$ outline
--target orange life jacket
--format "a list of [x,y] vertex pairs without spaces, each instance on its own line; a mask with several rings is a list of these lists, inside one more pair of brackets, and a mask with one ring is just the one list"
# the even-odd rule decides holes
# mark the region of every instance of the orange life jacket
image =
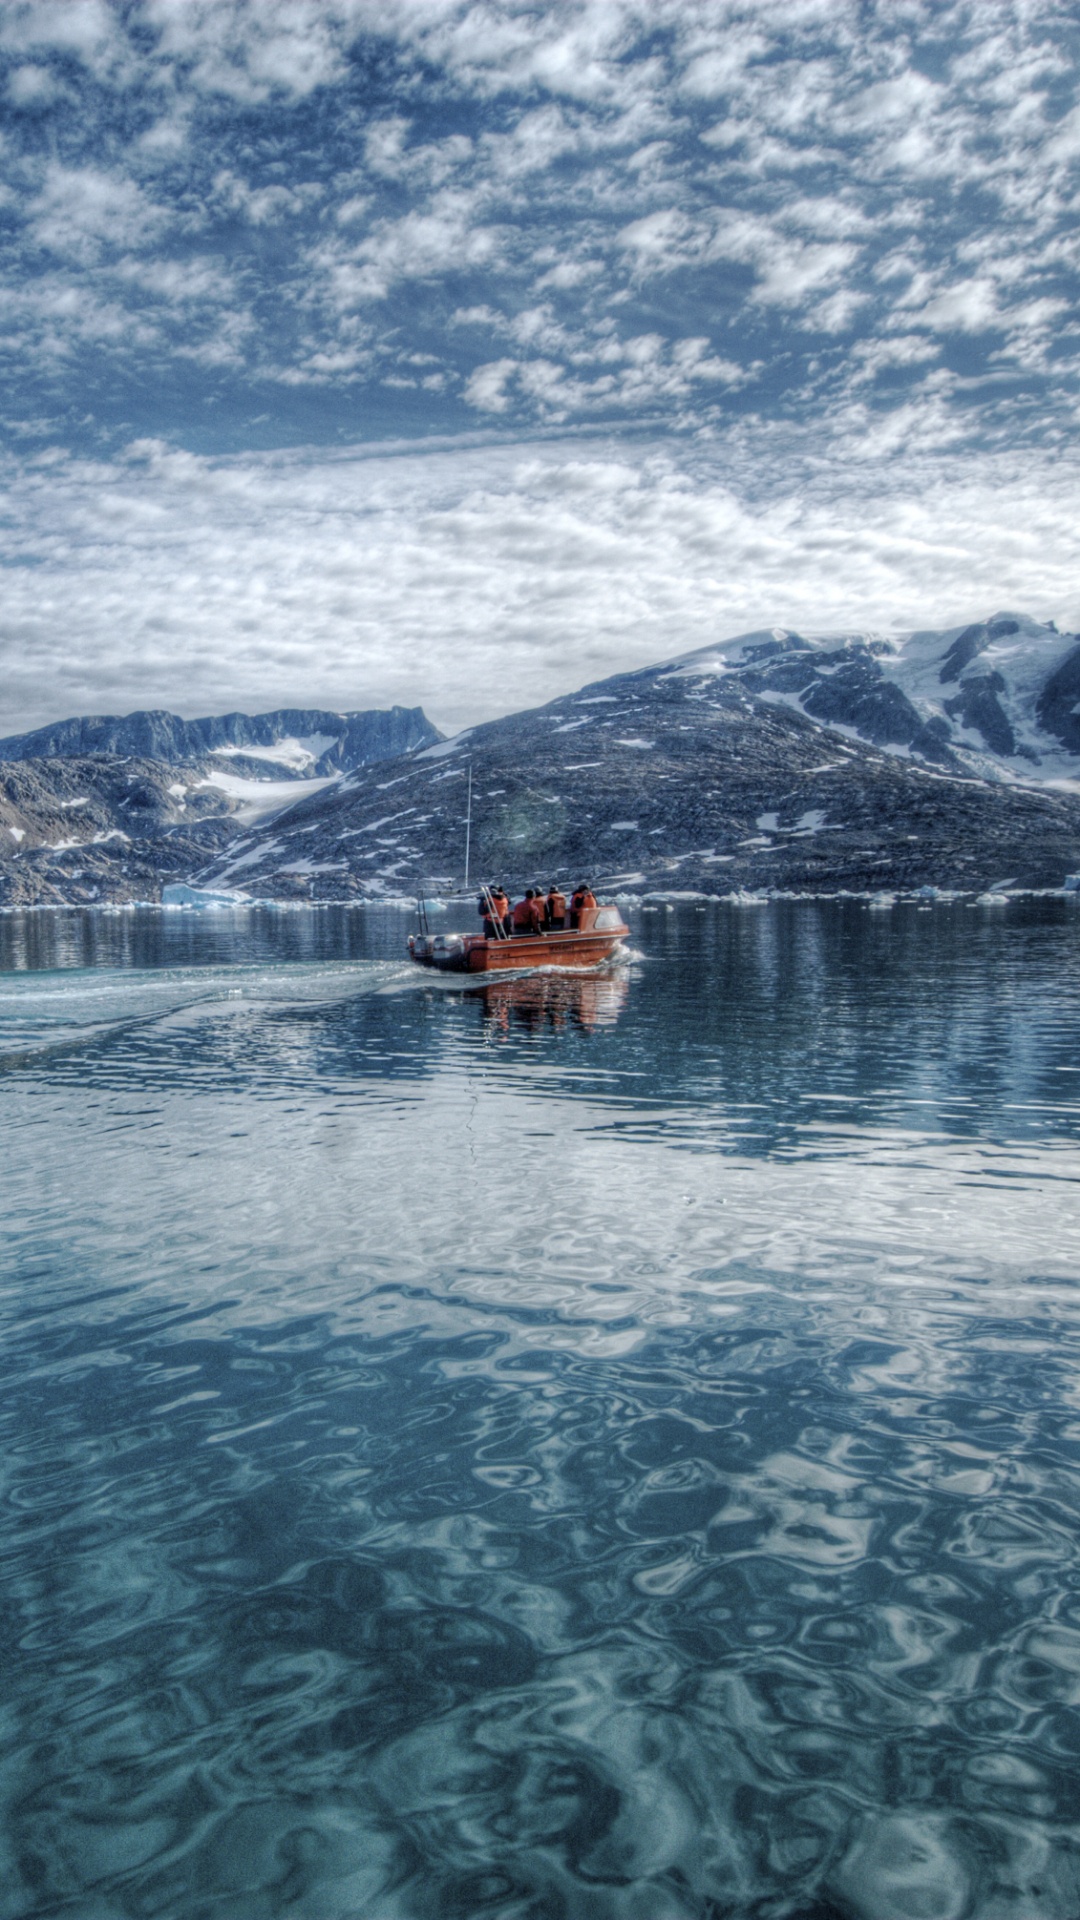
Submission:
[[540,923],[540,911],[535,900],[522,899],[513,907],[512,924],[515,931],[538,931]]
[[550,920],[564,918],[566,911],[566,900],[565,895],[553,889],[548,895],[546,901],[547,912]]

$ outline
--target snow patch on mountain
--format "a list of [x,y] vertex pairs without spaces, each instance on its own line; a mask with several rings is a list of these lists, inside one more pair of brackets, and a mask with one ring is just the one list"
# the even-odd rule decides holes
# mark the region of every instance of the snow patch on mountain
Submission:
[[469,739],[473,730],[468,729],[448,740],[443,740],[414,754],[413,759],[422,762],[441,759],[458,751]]
[[248,825],[267,820],[275,814],[336,783],[332,776],[308,780],[267,781],[234,775],[215,769],[196,784],[201,787],[214,787],[239,802],[232,816],[241,824]]
[[259,760],[276,762],[302,773],[311,768],[337,743],[339,736],[323,733],[316,733],[301,737],[286,736],[269,745],[259,746],[255,751],[248,745],[227,744],[215,746],[211,750],[214,756],[255,757]]
[[872,630],[802,634],[780,627],[756,630],[674,659],[658,679],[698,682],[703,695],[711,679],[737,680],[758,700],[795,710],[836,733],[873,744],[883,751],[963,767],[979,778],[1039,786],[1057,785],[1080,777],[1080,637],[1007,610],[966,626],[890,633]]

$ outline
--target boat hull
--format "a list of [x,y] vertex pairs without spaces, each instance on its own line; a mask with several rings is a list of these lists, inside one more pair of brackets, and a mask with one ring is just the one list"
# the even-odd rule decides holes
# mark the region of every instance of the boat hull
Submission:
[[598,908],[592,918],[603,922],[578,929],[513,936],[502,939],[482,935],[416,936],[409,941],[410,956],[417,964],[441,971],[474,974],[496,974],[554,967],[590,969],[604,962],[616,952],[630,932],[615,908]]
[[471,972],[502,972],[551,966],[592,967],[609,958],[617,949],[629,930],[624,928],[619,934],[563,932],[513,937],[507,940],[484,939],[468,951],[467,970]]

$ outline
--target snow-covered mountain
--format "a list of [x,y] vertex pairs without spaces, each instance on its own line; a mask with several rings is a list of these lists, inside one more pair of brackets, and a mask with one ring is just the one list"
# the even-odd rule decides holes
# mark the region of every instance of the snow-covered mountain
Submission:
[[122,717],[80,716],[0,741],[0,904],[156,898],[162,884],[179,880],[242,830],[320,792],[353,771],[438,743],[442,737],[418,707],[339,714],[318,710],[279,710],[254,716],[237,713],[189,721],[167,712],[141,711]]
[[1080,777],[1080,639],[1018,613],[1005,612],[963,627],[892,634],[871,631],[805,635],[781,628],[752,632],[674,660],[669,671],[693,677],[732,676],[757,698],[794,708],[816,722],[889,749],[940,764],[959,764],[982,778],[1046,785]]
[[1080,754],[1071,753],[1071,681],[1080,653],[1076,640],[1019,616],[1005,616],[936,634],[803,636],[780,630],[760,632],[582,688],[537,710],[486,723],[397,763],[357,771],[233,842],[200,871],[199,882],[288,898],[380,897],[461,880],[468,770],[472,772],[472,872],[514,885],[584,877],[633,892],[660,887],[726,892],[749,886],[832,891],[932,886],[971,891],[1006,884],[1055,888],[1080,867]]
[[[267,745],[244,737],[203,748],[201,761],[142,778],[114,753],[76,762],[40,758],[1,772],[0,900],[154,897],[165,878],[289,900],[379,898],[461,881],[467,791],[472,773],[472,873],[514,885],[589,877],[607,887],[725,892],[746,888],[872,891],[930,885],[972,892],[1004,885],[1059,887],[1080,862],[1080,641],[1020,615],[1004,614],[961,628],[906,634],[799,635],[779,628],[761,631],[612,678],[441,742],[313,780],[327,750],[296,714]],[[262,748],[261,782],[251,780],[252,748]]]
[[420,708],[337,712],[323,710],[276,710],[252,716],[238,712],[187,721],[168,711],[142,710],[123,716],[78,716],[0,740],[0,761],[109,754],[137,756],[176,765],[201,762],[209,755],[219,756],[225,764],[242,759],[244,775],[275,780],[328,777],[433,744],[443,737]]

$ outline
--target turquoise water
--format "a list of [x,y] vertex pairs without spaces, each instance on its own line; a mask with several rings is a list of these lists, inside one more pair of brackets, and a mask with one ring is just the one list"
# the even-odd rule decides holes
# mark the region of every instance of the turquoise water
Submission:
[[546,977],[467,994],[402,963],[402,913],[44,914],[0,918],[0,1175],[3,1209],[0,1567],[0,1916],[176,1916],[186,1920],[735,1920],[1072,1920],[1080,1910],[1080,1158],[1080,923],[1075,901],[990,908],[789,904],[634,913],[631,965],[580,983]]

